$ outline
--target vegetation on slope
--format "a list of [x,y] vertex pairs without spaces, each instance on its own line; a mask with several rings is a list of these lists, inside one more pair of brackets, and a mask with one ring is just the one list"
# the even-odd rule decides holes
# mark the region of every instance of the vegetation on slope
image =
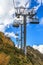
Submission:
[[1,31],[0,34],[0,65],[43,65],[43,55],[36,50],[35,50],[31,47],[28,46],[27,49],[27,56],[25,56],[22,50],[15,47],[14,43],[10,40],[10,38],[5,37],[3,33]]

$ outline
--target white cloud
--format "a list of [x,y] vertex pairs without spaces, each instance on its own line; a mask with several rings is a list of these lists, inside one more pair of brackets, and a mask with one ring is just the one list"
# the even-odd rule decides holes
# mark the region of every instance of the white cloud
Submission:
[[34,11],[36,12],[39,8],[41,5],[42,4],[38,4],[40,5],[34,6]]
[[43,4],[43,0],[34,0],[38,2],[36,3]]
[[19,37],[15,35],[14,32],[5,32],[5,36],[10,37],[16,38]]
[[8,18],[1,20],[0,18],[0,30],[1,32],[5,32],[7,26],[8,29],[10,24],[11,25],[13,23],[13,19]]
[[[11,4],[10,0],[0,0],[0,14],[5,15],[7,12],[8,14],[8,12],[11,8]],[[10,3],[9,4],[9,2],[10,2]]]
[[33,48],[37,50],[41,53],[43,54],[43,45],[38,45],[40,46],[34,45],[33,44]]
[[40,24],[43,24],[43,16],[40,20]]
[[13,7],[9,12],[10,16],[11,15],[15,14],[15,9]]
[[0,26],[0,31],[3,32],[5,31],[5,26],[1,25]]
[[5,26],[9,25],[13,23],[13,20],[8,18],[9,19],[5,19],[3,23]]
[[19,48],[17,43],[15,46],[16,47],[20,49],[21,47],[19,44]]
[[5,12],[2,6],[0,6],[0,17],[2,14],[3,16]]
[[13,20],[10,14],[9,15],[9,11],[12,9],[13,5],[12,7],[13,3],[12,5],[12,0],[0,0],[0,31],[5,32],[6,26],[9,27],[9,25],[13,23],[12,20]]

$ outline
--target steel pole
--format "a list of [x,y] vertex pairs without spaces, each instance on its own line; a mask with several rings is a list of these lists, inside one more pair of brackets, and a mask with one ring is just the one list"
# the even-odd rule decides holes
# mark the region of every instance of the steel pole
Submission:
[[24,15],[24,52],[26,56],[26,15]]

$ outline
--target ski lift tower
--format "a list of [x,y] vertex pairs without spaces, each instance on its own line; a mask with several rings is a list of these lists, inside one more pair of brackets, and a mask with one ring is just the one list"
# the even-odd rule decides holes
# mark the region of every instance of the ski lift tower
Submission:
[[[16,11],[15,12],[17,18],[20,18],[21,15],[23,17],[23,21],[24,31],[24,48],[23,49],[25,56],[27,52],[26,51],[26,21],[27,17],[30,17],[28,18],[32,20],[32,21],[28,23],[33,24],[39,24],[39,22],[37,18],[33,16],[37,15],[36,14],[36,12],[34,12],[34,8],[30,9],[22,6],[18,7],[16,7],[14,6],[14,7]],[[14,0],[13,1],[14,4],[15,6],[15,4]]]

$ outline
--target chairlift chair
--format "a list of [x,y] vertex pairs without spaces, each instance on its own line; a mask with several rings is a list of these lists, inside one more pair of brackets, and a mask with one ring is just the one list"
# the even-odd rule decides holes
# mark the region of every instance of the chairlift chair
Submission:
[[20,26],[18,25],[20,24],[17,23],[13,24],[13,26],[14,27],[18,28]]
[[19,36],[19,34],[17,33],[14,35]]
[[31,20],[30,24],[39,24],[39,20],[36,18],[32,18],[32,22]]

